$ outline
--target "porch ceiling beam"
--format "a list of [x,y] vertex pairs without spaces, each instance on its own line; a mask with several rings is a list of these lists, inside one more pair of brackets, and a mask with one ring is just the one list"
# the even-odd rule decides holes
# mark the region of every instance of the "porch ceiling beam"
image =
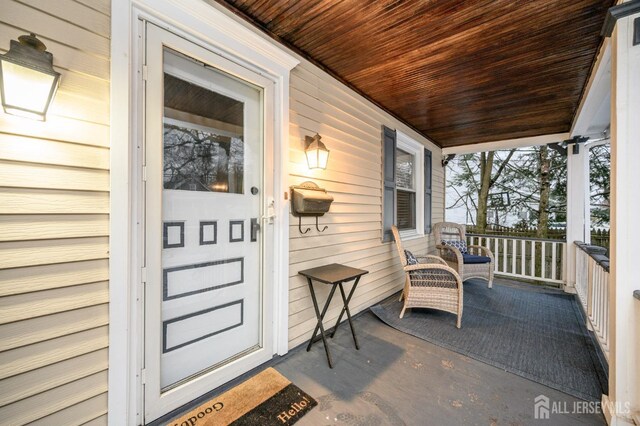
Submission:
[[529,137],[489,142],[477,144],[464,145],[452,147],[443,148],[442,152],[443,156],[451,154],[465,154],[517,148],[543,145],[560,142],[570,138],[570,133],[557,133],[555,134],[551,134]]

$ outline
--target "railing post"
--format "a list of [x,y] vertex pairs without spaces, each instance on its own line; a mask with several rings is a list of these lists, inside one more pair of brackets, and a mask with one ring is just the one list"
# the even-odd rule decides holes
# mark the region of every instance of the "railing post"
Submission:
[[[577,257],[576,248],[573,241],[580,241],[588,244],[590,241],[590,223],[589,207],[590,203],[589,178],[589,151],[588,147],[575,144],[570,144],[568,148],[567,167],[567,216],[566,237],[568,245],[569,254],[568,263],[568,279],[565,287],[565,291],[575,293],[577,266],[575,262]],[[577,145],[578,152],[574,154],[573,147]]]

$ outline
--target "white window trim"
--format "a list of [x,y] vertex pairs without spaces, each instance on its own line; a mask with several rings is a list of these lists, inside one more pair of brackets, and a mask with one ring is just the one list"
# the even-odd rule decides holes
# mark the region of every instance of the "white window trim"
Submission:
[[[400,149],[410,154],[414,155],[415,160],[414,165],[414,188],[416,195],[416,210],[415,214],[416,220],[416,228],[414,229],[400,231],[400,236],[405,239],[421,238],[424,234],[424,149],[425,147],[419,142],[396,129],[396,149]],[[396,208],[397,210],[397,201]]]

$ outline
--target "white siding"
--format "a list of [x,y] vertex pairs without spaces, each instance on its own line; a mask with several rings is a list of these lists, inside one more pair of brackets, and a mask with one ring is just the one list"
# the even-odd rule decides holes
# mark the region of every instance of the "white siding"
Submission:
[[4,424],[105,424],[107,408],[109,151],[109,90],[110,2],[106,0],[15,0],[1,0],[0,29],[0,53],[5,53],[10,40],[29,32],[35,32],[54,56],[54,65],[62,74],[60,88],[45,122],[36,122],[0,113],[0,337],[0,422]]
[[[334,262],[368,270],[369,274],[363,277],[351,303],[352,314],[358,312],[401,289],[404,280],[394,243],[381,243],[382,211],[382,125],[400,130],[425,145],[433,154],[433,223],[443,220],[444,204],[444,174],[441,165],[441,150],[423,137],[302,58],[301,63],[291,72],[290,103],[290,184],[295,185],[310,179],[329,191],[335,200],[329,213],[320,219],[320,223],[329,227],[324,233],[318,233],[314,225],[309,233],[301,235],[298,229],[298,219],[291,215],[290,238],[289,348],[296,346],[310,338],[316,319],[306,282],[297,271]],[[304,154],[304,136],[317,133],[322,136],[322,140],[331,152],[327,170],[308,171]],[[409,241],[404,245],[419,254],[434,251],[432,238],[424,237]],[[338,294],[324,319],[327,326],[337,319],[341,301]],[[323,304],[328,294],[328,286],[316,285],[319,303]],[[303,226],[307,227],[313,222],[313,218],[303,218]]]

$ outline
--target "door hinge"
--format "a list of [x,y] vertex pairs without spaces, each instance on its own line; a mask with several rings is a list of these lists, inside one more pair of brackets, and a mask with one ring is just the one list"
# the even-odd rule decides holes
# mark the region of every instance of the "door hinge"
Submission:
[[146,384],[146,369],[142,369],[140,372],[140,376],[141,384]]
[[145,183],[147,180],[147,166],[143,166],[142,169],[142,179]]
[[145,81],[149,80],[148,79],[148,66],[146,65],[142,65],[142,79]]
[[141,282],[146,284],[147,280],[147,269],[146,267],[142,267],[141,270]]

